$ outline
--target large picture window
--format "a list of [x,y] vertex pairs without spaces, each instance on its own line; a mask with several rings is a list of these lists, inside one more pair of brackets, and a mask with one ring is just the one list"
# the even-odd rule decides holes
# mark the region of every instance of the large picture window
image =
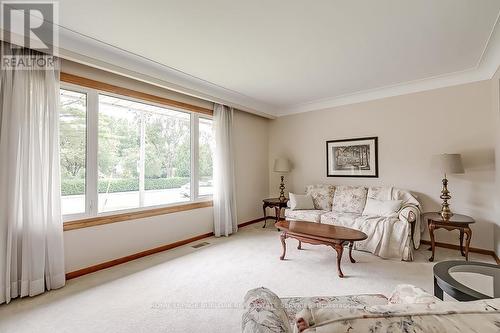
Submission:
[[86,133],[87,99],[86,94],[69,90],[60,89],[60,143],[61,175],[62,215],[81,214],[86,212],[86,200],[85,196],[86,190]]
[[199,117],[199,161],[198,165],[199,171],[199,188],[198,192],[200,196],[208,196],[213,194],[213,159],[215,144],[215,139],[214,137],[212,120],[210,119]]
[[214,142],[212,120],[207,116],[172,108],[150,102],[76,86],[61,89],[61,174],[62,210],[66,220],[105,215],[112,213],[163,206],[209,198],[213,194],[212,185]]

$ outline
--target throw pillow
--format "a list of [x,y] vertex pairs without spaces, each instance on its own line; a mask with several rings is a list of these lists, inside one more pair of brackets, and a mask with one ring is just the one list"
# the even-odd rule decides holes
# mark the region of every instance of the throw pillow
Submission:
[[315,208],[315,209],[328,210],[332,210],[332,203],[335,190],[335,186],[326,184],[319,184],[317,185],[308,185],[306,188],[306,194],[311,195]]
[[352,213],[361,214],[365,206],[367,194],[367,190],[365,187],[353,186],[337,186],[335,192],[333,200],[332,211],[336,212],[345,213]]
[[402,200],[379,200],[368,198],[364,209],[362,215],[381,216],[387,217],[398,212],[402,204]]
[[310,210],[315,209],[313,201],[311,196],[307,194],[305,195],[296,194],[292,193],[289,193],[290,201],[289,200],[289,205],[292,210]]

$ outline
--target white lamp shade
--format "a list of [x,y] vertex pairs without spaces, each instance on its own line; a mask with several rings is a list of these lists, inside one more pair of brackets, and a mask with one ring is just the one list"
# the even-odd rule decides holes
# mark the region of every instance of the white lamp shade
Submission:
[[465,172],[462,161],[461,154],[441,154],[440,157],[441,170],[443,173],[450,174],[464,174]]
[[291,165],[288,159],[284,158],[276,158],[274,164],[274,172],[276,172],[287,173],[291,171]]

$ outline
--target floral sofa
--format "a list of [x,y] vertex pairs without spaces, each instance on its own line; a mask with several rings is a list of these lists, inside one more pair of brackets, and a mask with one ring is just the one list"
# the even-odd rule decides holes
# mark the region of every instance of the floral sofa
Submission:
[[[408,191],[390,187],[337,186],[321,184],[319,185],[310,185],[306,187],[306,193],[312,197],[314,209],[306,210],[293,210],[289,208],[285,209],[285,219],[290,220],[297,220],[343,226],[360,230],[369,235],[366,240],[355,243],[354,249],[370,252],[383,258],[398,258],[408,261],[413,260],[413,250],[419,248],[422,228],[420,221],[420,202]],[[380,214],[362,215],[368,198],[380,201],[396,200],[401,201],[400,209],[392,214]]]
[[242,317],[242,333],[281,333],[302,332],[306,333],[363,332],[419,333],[430,332],[442,333],[495,332],[500,332],[500,298],[463,303],[455,302],[444,302],[427,293],[421,289],[410,285],[398,285],[389,298],[379,294],[367,295],[315,297],[304,297],[280,298],[267,288],[257,288],[249,291],[246,295],[244,301],[245,310]]

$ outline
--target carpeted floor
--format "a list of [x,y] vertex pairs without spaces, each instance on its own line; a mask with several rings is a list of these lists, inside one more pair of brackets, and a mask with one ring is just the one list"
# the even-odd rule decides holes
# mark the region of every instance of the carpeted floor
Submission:
[[[344,280],[337,276],[335,260],[336,254],[331,248],[304,244],[304,250],[296,250],[297,241],[288,239],[287,260],[280,262],[281,245],[277,230],[270,228],[262,229],[258,223],[241,229],[237,234],[228,238],[208,238],[209,245],[195,250],[189,245],[68,281],[67,287],[32,298],[17,300],[8,305],[0,305],[0,333],[91,332],[239,332],[242,312],[241,303],[247,290],[261,286],[268,287],[282,297],[288,296],[339,295],[366,293],[378,293],[389,294],[396,284],[411,283],[432,292],[432,263],[428,262],[429,253],[424,246],[416,253],[416,261],[411,263],[394,260],[384,260],[367,253],[354,251],[355,264],[350,263],[345,252],[343,262]],[[461,259],[456,251],[438,248],[436,254],[437,260]],[[472,253],[471,260],[493,262],[491,257]]]

